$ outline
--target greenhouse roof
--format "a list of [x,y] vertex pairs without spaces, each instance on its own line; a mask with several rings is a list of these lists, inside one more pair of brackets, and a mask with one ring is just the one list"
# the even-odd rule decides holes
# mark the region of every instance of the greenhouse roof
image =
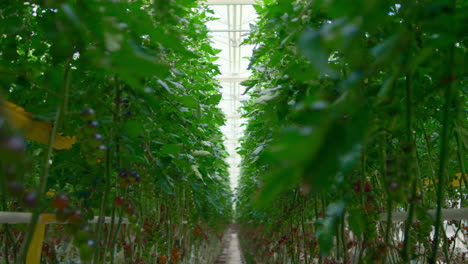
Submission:
[[214,16],[219,20],[209,21],[207,25],[211,32],[213,39],[213,46],[221,51],[219,55],[218,63],[222,74],[218,77],[222,85],[223,100],[221,101],[220,106],[226,115],[227,119],[226,125],[222,129],[226,137],[225,145],[229,154],[228,162],[230,166],[231,187],[236,188],[239,170],[240,157],[236,152],[242,132],[241,125],[244,121],[241,118],[239,113],[240,101],[246,99],[246,96],[242,96],[243,88],[239,83],[249,77],[250,73],[247,69],[253,46],[249,45],[240,45],[250,32],[250,24],[254,23],[257,18],[256,13],[252,5],[255,1],[239,0],[235,1],[223,0],[210,0],[206,2],[214,12]]

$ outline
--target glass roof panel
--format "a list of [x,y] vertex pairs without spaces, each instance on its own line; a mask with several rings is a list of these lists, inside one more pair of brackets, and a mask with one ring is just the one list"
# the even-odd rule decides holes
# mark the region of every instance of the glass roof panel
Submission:
[[[249,35],[250,25],[256,22],[257,15],[252,5],[246,5],[245,3],[253,1],[235,1],[214,0],[208,1],[209,7],[215,12],[212,16],[218,19],[207,23],[207,25],[211,32],[214,47],[222,51],[218,54],[219,58],[216,62],[220,66],[221,76],[219,76],[222,86],[222,91],[223,97],[219,106],[226,115],[227,121],[225,125],[221,128],[225,136],[225,145],[230,156],[226,159],[230,166],[229,170],[231,181],[231,188],[236,188],[239,175],[239,171],[240,157],[237,153],[236,149],[239,145],[239,140],[243,133],[243,127],[240,125],[245,122],[240,116],[239,108],[241,105],[241,99],[245,100],[247,96],[241,96],[245,89],[239,84],[251,74],[247,69],[249,62],[249,58],[252,54],[253,46],[249,45],[241,45],[245,38]],[[225,2],[234,3],[243,3],[245,4],[220,4]],[[209,5],[213,3],[216,5]]]

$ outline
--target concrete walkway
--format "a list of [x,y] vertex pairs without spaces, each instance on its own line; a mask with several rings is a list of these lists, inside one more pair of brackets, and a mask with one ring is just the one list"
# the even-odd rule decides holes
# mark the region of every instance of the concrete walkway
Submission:
[[216,264],[243,264],[242,257],[238,236],[235,230],[236,229],[231,229],[228,236],[230,236],[225,240],[224,244],[223,251],[219,258],[217,259]]

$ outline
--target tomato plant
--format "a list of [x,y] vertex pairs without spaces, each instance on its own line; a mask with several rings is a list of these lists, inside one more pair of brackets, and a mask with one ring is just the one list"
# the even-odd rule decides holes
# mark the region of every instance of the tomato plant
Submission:
[[[29,226],[6,225],[2,226],[2,261],[23,263],[40,213],[55,213],[60,225],[52,223],[47,233],[42,263],[56,263],[71,259],[97,263],[178,263],[190,260],[192,251],[203,252],[216,246],[215,238],[230,221],[232,208],[225,151],[220,130],[225,118],[218,105],[220,99],[219,84],[213,77],[220,72],[214,62],[218,51],[212,48],[205,23],[208,18],[207,8],[193,1],[96,1],[1,1],[0,6],[0,95],[0,137],[1,211],[32,212],[32,222]],[[192,230],[197,227],[207,233],[206,239],[200,241]],[[96,217],[99,221],[91,226],[86,223]],[[64,246],[71,242],[75,245],[71,251]],[[201,151],[209,155],[197,155]]]
[[[466,60],[466,36],[462,24],[467,21],[466,1],[298,1],[261,1],[255,7],[261,18],[245,42],[256,46],[251,61],[252,78],[243,82],[251,98],[243,105],[243,115],[248,121],[239,152],[243,158],[237,207],[245,253],[261,263],[364,263],[457,262],[461,261],[461,254],[452,254],[455,247],[445,239],[447,229],[459,234],[460,227],[446,226],[441,219],[441,208],[464,208],[466,200],[466,125],[466,116],[462,110],[466,105],[466,74],[463,70]],[[401,211],[408,212],[403,224],[392,222],[393,215]],[[428,214],[429,209],[435,209],[434,220]],[[453,185],[456,173],[462,176]]]

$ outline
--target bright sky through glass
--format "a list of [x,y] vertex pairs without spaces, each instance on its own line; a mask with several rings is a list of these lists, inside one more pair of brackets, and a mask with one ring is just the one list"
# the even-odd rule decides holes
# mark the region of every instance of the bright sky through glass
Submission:
[[247,69],[252,51],[253,47],[249,45],[240,45],[249,33],[250,26],[258,18],[252,5],[241,5],[231,4],[229,5],[209,5],[214,12],[213,16],[219,19],[217,20],[208,22],[207,26],[211,30],[213,39],[213,46],[222,51],[218,56],[221,58],[215,63],[219,64],[222,74],[219,78],[221,81],[223,98],[220,103],[220,107],[226,115],[227,121],[222,130],[225,136],[225,145],[229,155],[227,162],[231,165],[229,170],[231,182],[231,188],[236,189],[239,176],[240,157],[235,150],[239,145],[239,140],[243,133],[241,125],[246,121],[240,118],[239,108],[241,105],[241,100],[245,100],[247,96],[241,96],[245,88],[240,86],[240,82],[246,79],[250,74]]

